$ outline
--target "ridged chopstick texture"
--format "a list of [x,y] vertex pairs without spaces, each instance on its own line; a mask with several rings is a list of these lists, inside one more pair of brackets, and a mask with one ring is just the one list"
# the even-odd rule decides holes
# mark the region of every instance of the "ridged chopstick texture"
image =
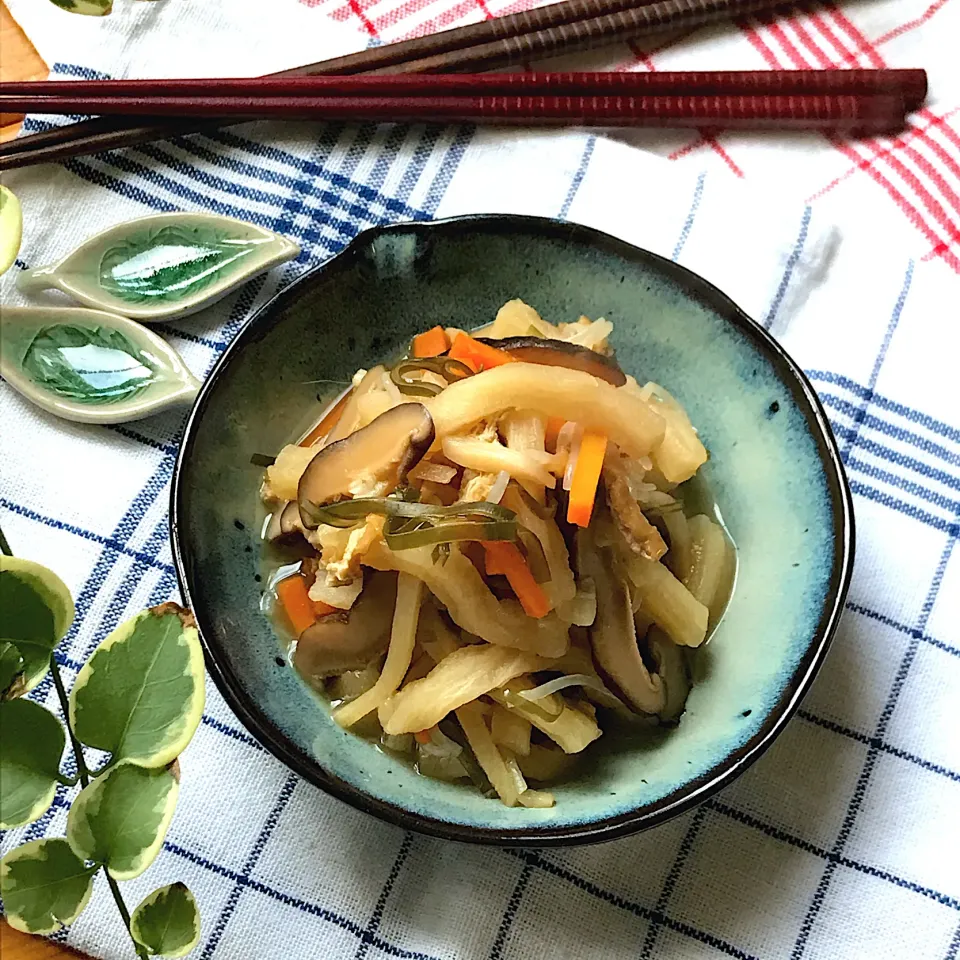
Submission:
[[[282,72],[274,76],[462,72],[472,69],[491,69],[545,56],[568,53],[612,42],[636,38],[663,30],[695,26],[785,6],[777,0],[564,0],[555,4],[380,47]],[[0,170],[83,155],[187,133],[206,127],[192,122],[138,123],[107,118],[97,118],[14,140],[0,147]]]
[[349,97],[386,96],[403,97],[497,95],[615,95],[624,94],[784,96],[795,95],[894,95],[903,97],[908,110],[921,104],[926,94],[927,82],[924,70],[850,70],[687,71],[646,73],[577,72],[499,74],[273,78],[233,79],[171,79],[0,83],[0,95],[31,103],[31,109],[42,109],[42,98],[58,97],[84,104],[88,98],[123,98],[141,102],[145,116],[152,112],[150,105],[157,97]]
[[[527,115],[528,105],[515,108],[470,105],[426,118],[405,108],[391,116],[367,113],[331,113],[331,104],[298,114],[287,104],[272,103],[273,114],[265,113],[269,97],[299,95],[349,97],[369,96],[376,87],[343,87],[312,90],[295,82],[303,77],[336,82],[345,76],[359,82],[369,79],[413,81],[414,86],[397,85],[376,95],[419,98],[442,93],[438,82],[463,71],[487,70],[533,59],[573,52],[671,29],[688,28],[787,6],[779,0],[565,0],[559,3],[366,50],[251,81],[215,81],[222,86],[214,91],[190,88],[210,81],[182,81],[186,86],[146,89],[159,81],[109,81],[113,96],[179,96],[240,95],[241,89],[260,99],[250,113],[228,106],[219,117],[209,112],[212,100],[178,112],[172,103],[148,105],[138,112],[104,102],[80,104],[64,98],[59,110],[104,115],[0,144],[0,170],[63,159],[202,130],[225,123],[267,116],[402,120],[407,119],[536,120]],[[671,118],[691,124],[704,111],[704,124],[762,125],[794,124],[802,117],[808,125],[842,129],[848,115],[876,118],[863,129],[897,127],[907,112],[922,103],[927,88],[924,71],[829,71],[745,71],[690,74],[605,74],[588,86],[535,87],[514,87],[515,80],[529,75],[483,75],[491,85],[481,89],[474,76],[464,88],[455,83],[442,90],[444,96],[481,96],[486,94],[564,96],[614,95],[618,77],[645,78],[637,86],[621,91],[649,96],[733,96],[705,111],[706,104],[641,109],[631,105],[625,117],[637,124]],[[829,104],[760,108],[755,104],[736,104],[735,97],[787,97],[802,95],[847,97],[886,96],[900,99],[899,117],[878,118],[892,104]],[[54,102],[41,105],[15,96],[79,97],[80,82],[32,84],[35,90],[5,89],[0,107],[52,113]],[[579,118],[584,123],[615,120],[618,112],[610,105],[599,105]],[[564,117],[557,106],[543,121]],[[258,90],[243,84],[267,83]]]
[[895,129],[926,94],[924,71],[845,71],[730,71],[639,73],[562,72],[558,73],[234,79],[225,80],[63,81],[0,84],[0,109],[53,113],[89,113],[137,117],[458,122],[537,125],[725,127],[756,129],[775,127],[873,132]]
[[[90,107],[101,113],[142,113],[146,105],[158,116],[235,117],[249,119],[406,121],[417,122],[462,122],[537,125],[569,124],[608,127],[631,126],[681,127],[723,126],[741,129],[773,128],[875,131],[895,129],[904,116],[903,99],[895,96],[803,95],[773,96],[716,95],[525,96],[491,94],[476,96],[258,97],[236,96],[155,97],[145,102],[133,98],[103,97],[79,101],[62,97],[48,97],[49,110],[68,112]],[[15,109],[23,109],[24,103],[14,100]]]

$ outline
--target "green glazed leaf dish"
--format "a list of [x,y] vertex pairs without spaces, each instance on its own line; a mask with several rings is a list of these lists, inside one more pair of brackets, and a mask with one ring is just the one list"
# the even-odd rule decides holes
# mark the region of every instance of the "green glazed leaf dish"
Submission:
[[86,309],[45,307],[4,307],[0,335],[0,373],[18,392],[47,411],[76,422],[111,424],[137,420],[170,407],[192,403],[200,385],[177,354],[164,340],[141,325],[120,315]]
[[25,270],[16,278],[19,291],[27,293],[56,288],[88,306],[146,321],[189,315],[218,300],[254,276],[298,256],[299,245],[264,228],[238,220],[211,214],[177,212],[150,216],[119,224],[91,238],[57,263]]
[[[185,602],[195,614],[210,673],[232,710],[259,741],[303,778],[367,812],[404,827],[448,839],[500,845],[547,846],[608,840],[654,826],[705,800],[737,777],[771,745],[798,706],[822,663],[843,607],[853,563],[853,517],[849,489],[825,413],[802,371],[769,334],[713,285],[671,261],[575,223],[495,215],[381,227],[361,233],[342,253],[286,288],[240,331],[205,382],[185,431],[170,496],[173,555]],[[551,323],[603,316],[613,324],[610,344],[624,373],[662,384],[686,409],[709,453],[702,477],[738,550],[737,580],[724,614],[707,643],[691,651],[692,688],[677,726],[640,727],[603,736],[567,778],[550,786],[557,802],[550,808],[509,807],[469,785],[420,777],[412,764],[339,727],[325,701],[311,691],[281,654],[284,649],[261,603],[269,585],[262,538],[264,514],[259,495],[264,469],[250,462],[253,453],[272,456],[314,427],[358,368],[393,362],[405,353],[413,336],[436,325],[475,329],[490,321],[510,298],[520,298]]]

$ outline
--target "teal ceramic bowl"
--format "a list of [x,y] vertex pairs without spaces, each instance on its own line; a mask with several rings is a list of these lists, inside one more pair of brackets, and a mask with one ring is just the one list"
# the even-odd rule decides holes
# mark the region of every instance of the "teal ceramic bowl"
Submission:
[[[340,255],[300,278],[255,315],[226,351],[201,391],[188,423],[173,483],[171,521],[174,556],[185,601],[196,613],[212,676],[231,708],[259,741],[302,777],[363,810],[408,828],[445,838],[510,845],[548,845],[612,839],[659,823],[704,800],[738,775],[770,745],[803,697],[823,659],[844,603],[853,559],[853,522],[850,495],[826,417],[806,377],[778,345],[719,290],[682,267],[598,232],[568,223],[520,217],[482,216],[375,228],[359,235]],[[605,316],[615,324],[614,346],[625,371],[662,383],[685,404],[711,455],[703,470],[739,551],[739,576],[725,616],[707,645],[694,655],[695,684],[679,726],[622,739],[601,737],[576,778],[556,788],[557,804],[550,810],[510,809],[470,788],[421,778],[406,764],[335,726],[325,708],[281,659],[277,637],[261,610],[259,469],[249,464],[252,452],[274,452],[308,428],[357,369],[399,354],[413,334],[436,324],[481,325],[512,297],[522,297],[550,320]]]

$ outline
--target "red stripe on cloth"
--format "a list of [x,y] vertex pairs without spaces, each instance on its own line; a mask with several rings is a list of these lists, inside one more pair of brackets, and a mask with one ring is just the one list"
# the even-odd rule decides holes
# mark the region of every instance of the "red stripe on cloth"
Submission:
[[[744,173],[717,139],[720,131],[710,131],[705,129],[700,131],[700,136],[690,147],[689,152],[702,145],[709,146],[725,163],[732,172],[739,178],[744,179]],[[656,72],[656,66],[652,58],[653,54],[663,50],[673,43],[677,42],[680,37],[674,37],[645,53],[637,46],[635,41],[628,41],[627,45],[637,62],[645,66],[648,72]],[[668,159],[677,159],[684,154],[678,151],[670,155]],[[696,31],[686,31],[686,37]]]
[[960,136],[951,127],[948,122],[960,109],[956,107],[939,117],[929,109],[918,111],[917,116],[929,120],[927,126],[914,128],[922,137],[923,142],[946,164],[950,171],[960,178],[960,152],[954,154],[950,152],[931,135],[930,131],[938,132],[955,147],[960,148]]
[[812,54],[815,62],[810,66],[817,66],[828,69],[835,66],[834,62],[816,43],[814,39],[803,24],[798,21],[792,24],[795,31],[802,43]]
[[735,162],[728,152],[719,142],[717,138],[717,134],[712,134],[704,133],[704,140],[720,157],[727,165],[732,172],[740,179],[744,179],[745,175],[742,169]]
[[952,242],[941,241],[935,245],[929,253],[923,257],[924,262],[934,259],[939,258],[943,259],[951,268],[960,274],[960,260],[951,250]]
[[[898,27],[893,29],[877,38],[871,43],[865,38],[858,44],[855,51],[844,54],[840,65],[852,62],[867,49],[875,50],[885,43],[917,28],[927,22],[946,4],[948,0],[935,0],[921,16]],[[754,18],[739,18],[734,21],[768,66],[775,69],[783,68],[783,64],[759,34],[758,27],[764,25]]]
[[702,27],[693,27],[693,28],[671,34],[665,40],[646,49],[642,49],[636,39],[625,42],[633,56],[633,60],[625,62],[614,68],[616,72],[629,72],[632,67],[639,63],[652,72],[655,68],[652,64],[652,57],[665,51],[688,39],[700,31]]
[[[352,18],[359,19],[365,31],[374,38],[378,38],[377,32],[372,22],[367,16],[363,4],[358,0],[346,0],[341,4],[322,11],[338,22],[344,22]],[[299,0],[309,7],[325,7],[323,0]]]
[[485,0],[476,0],[477,4],[483,13],[486,20],[493,19],[494,14],[491,12],[486,3]]
[[755,25],[756,21],[743,19],[735,21],[736,25],[741,29],[747,39],[764,60],[768,67],[775,69],[780,69],[781,65],[779,59],[774,55],[772,50],[761,37]]
[[489,0],[462,0],[445,9],[441,3],[432,3],[421,0],[406,0],[408,1],[378,17],[373,17],[373,22],[382,33],[390,27],[403,26],[403,21],[414,14],[436,7],[438,11],[435,15],[409,29],[397,31],[390,39],[404,39],[415,36],[421,36],[443,29],[471,22],[470,14],[479,9],[483,15],[487,19],[514,13],[529,9],[529,3],[524,0],[515,0],[509,3],[489,2]]
[[878,46],[914,30],[928,21],[947,3],[947,0],[936,0],[920,17],[905,23],[878,37],[874,42],[874,46]]
[[[826,17],[818,13],[811,13],[809,17],[810,24],[836,49],[843,49],[843,45],[839,41]],[[828,61],[830,67],[837,67],[837,62],[832,59]]]
[[[421,36],[466,21],[466,14],[475,12],[478,7],[476,0],[462,0],[453,6],[441,11],[434,17],[424,21],[409,29],[398,31],[391,39],[405,39],[415,36]],[[410,16],[422,10],[425,5],[422,0],[407,0],[407,2],[373,19],[381,33],[387,32],[391,27],[402,26],[402,22]]]
[[635,63],[628,63],[622,67],[618,68],[618,72],[629,71],[631,66],[638,64],[642,65],[648,72],[655,72],[656,68],[652,59],[652,54],[639,49],[635,41],[627,41],[628,48],[633,56]]
[[672,153],[666,158],[671,161],[680,159],[704,147],[710,147],[721,157],[733,173],[741,179],[745,178],[745,174],[718,141],[715,135],[703,129],[696,138]]
[[[895,155],[898,150],[910,158],[919,170],[940,193],[943,198],[958,216],[960,216],[960,203],[955,192],[940,170],[910,144],[910,140],[918,140],[937,152],[934,142],[927,132],[928,127],[911,126],[891,143],[889,148],[882,150],[874,143],[872,147],[878,158],[882,157],[912,187],[927,209],[949,230],[953,230],[953,220],[927,186],[904,164]],[[946,150],[937,154],[944,161],[949,172],[960,174],[960,165]],[[827,36],[842,56],[850,52],[830,30]],[[854,43],[869,46],[869,41],[850,24]],[[801,33],[810,48],[815,50],[815,44],[800,24],[795,24],[796,29]],[[873,51],[872,62],[875,67],[883,68],[886,63]]]
[[921,258],[924,263],[938,258],[942,258],[954,269],[960,272],[960,260],[954,255],[950,249],[954,241],[951,242],[941,241],[934,246],[930,251]]
[[[923,214],[910,204],[902,192],[896,191],[895,200],[916,226],[920,226],[928,237],[941,241],[943,232],[949,237],[951,245],[960,235],[960,229],[940,202],[914,172],[904,164],[896,154],[897,147],[904,148],[895,141],[886,151],[874,140],[866,140],[857,145],[860,149],[872,151],[875,160],[883,160],[886,164],[913,193],[942,233],[935,231]],[[835,146],[847,155],[861,157],[860,168],[864,170],[879,184],[888,183],[876,164],[869,162],[862,164],[862,156],[852,144],[842,143],[835,138],[828,137]]]
[[705,146],[706,146],[705,137],[701,134],[684,146],[668,155],[668,160],[676,160],[688,155]]
[[515,13],[530,9],[530,3],[526,0],[513,0],[513,2],[504,4],[497,3],[493,5],[498,16]]
[[779,23],[772,20],[764,24],[765,30],[770,36],[774,38],[792,61],[794,66],[801,68],[807,68],[811,65],[800,53],[790,39],[785,33]]
[[360,21],[364,28],[373,38],[378,39],[378,33],[373,23],[367,17],[363,8],[358,0],[348,0],[348,6],[350,10]]
[[858,166],[854,165],[845,172],[832,180],[825,186],[809,196],[805,201],[808,205],[813,203],[816,200],[824,196],[841,183],[848,179],[860,169]]
[[954,269],[960,272],[960,259],[949,250],[950,246],[960,238],[960,231],[948,224],[946,228],[947,239],[934,231],[925,218],[879,169],[875,167],[870,160],[861,156],[851,144],[832,136],[831,140],[837,149],[855,163],[858,169],[864,170],[894,201],[898,207],[935,247],[939,251],[937,256],[942,256]]
[[[440,12],[435,16],[418,24],[415,28],[398,34],[397,40],[413,36],[421,36],[468,22],[467,14],[475,12],[478,8],[475,0],[465,0],[448,9]],[[411,6],[415,9],[422,7],[422,3],[413,0],[403,6]],[[388,15],[392,22],[394,16]]]
[[[924,127],[912,126],[884,148],[875,141],[867,145],[873,151],[876,160],[885,160],[893,166],[902,168],[908,175],[903,178],[920,194],[908,177],[916,178],[915,173],[903,164],[895,154],[899,153],[910,158],[915,166],[926,176],[957,215],[955,219],[946,212],[944,225],[950,234],[955,234],[960,227],[960,163],[935,141],[929,131],[938,127],[940,118],[936,118]],[[952,185],[942,171],[914,146],[917,141],[930,148],[945,164],[946,172],[956,183]],[[925,193],[934,204],[939,203],[929,190]]]
[[[960,198],[955,189],[935,166],[904,137],[901,142],[896,143],[893,149],[898,150],[911,159],[916,167],[929,178],[930,182],[935,186],[943,198],[957,215],[957,220],[952,219],[948,214],[947,224],[953,229],[960,229],[955,226],[960,223]],[[918,130],[913,139],[920,140],[928,145],[932,144],[931,140]],[[954,169],[955,164],[951,163],[947,165]]]
[[960,133],[954,130],[947,121],[951,119],[960,112],[960,107],[955,107],[940,117],[936,117],[931,110],[927,109],[920,111],[920,115],[932,117],[933,121],[930,125],[937,127],[950,142],[960,149]]
[[327,13],[330,17],[338,22],[345,22],[355,16],[348,6],[346,7],[339,7]]
[[[828,135],[829,142],[855,164],[855,169],[863,170],[886,192],[907,217],[934,245],[939,254],[960,272],[960,260],[949,250],[959,233],[939,202],[912,172],[890,150],[883,154],[876,143],[865,143],[866,149],[872,149],[876,154],[873,160],[863,156],[852,144]],[[786,35],[782,27],[775,23],[763,23],[760,30],[755,29],[747,31],[747,38],[771,67],[778,68],[785,66],[761,34],[761,30],[776,39],[795,67],[803,68],[811,65]],[[914,193],[939,230],[934,229],[928,220],[888,178],[874,166],[874,160],[886,159],[887,164]],[[790,25],[808,46],[817,48],[803,26],[794,21]],[[950,239],[944,241],[941,231]],[[817,51],[818,60],[822,55],[822,51]]]
[[[477,10],[479,6],[486,7],[486,0],[481,4],[476,0],[463,0],[444,10],[442,3],[426,3],[422,0],[410,0],[384,13],[377,13],[381,0],[344,0],[335,6],[326,3],[322,0],[299,0],[310,6],[322,6],[325,13],[340,23],[361,16],[365,22],[365,31],[382,39],[389,32],[391,41],[428,33],[469,20],[467,15]],[[403,21],[433,6],[439,8],[436,16],[411,27],[403,28]],[[520,1],[509,5],[521,10],[524,6],[524,2]]]
[[[948,120],[959,111],[960,106],[941,116],[937,116],[928,109],[919,112],[918,116],[928,120],[926,127],[920,128],[920,132],[926,132],[932,129],[938,129],[960,148],[960,138],[948,124]],[[821,197],[862,168],[858,165],[855,165],[807,198],[806,203],[811,203]],[[953,167],[956,163],[955,158],[943,149],[931,136],[926,142],[946,161]],[[867,162],[872,165],[875,159],[881,159],[884,153]]]
[[[846,15],[842,10],[832,6],[828,13],[829,17],[840,27],[855,44],[858,51],[866,54],[871,66],[880,69],[886,66],[885,62],[874,45],[863,33]],[[837,50],[844,50],[840,44],[836,43]]]

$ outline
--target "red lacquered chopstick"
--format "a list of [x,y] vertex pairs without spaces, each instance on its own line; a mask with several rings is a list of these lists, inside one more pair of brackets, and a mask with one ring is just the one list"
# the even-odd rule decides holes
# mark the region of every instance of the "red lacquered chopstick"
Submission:
[[537,95],[747,95],[751,96],[824,95],[900,95],[910,110],[922,103],[927,93],[926,71],[920,69],[848,70],[689,71],[648,73],[578,72],[459,75],[455,74],[354,77],[331,76],[286,78],[113,80],[101,81],[61,81],[0,83],[0,96],[35,97],[55,96],[76,99],[87,97],[119,97],[140,99],[148,106],[153,97],[230,96],[258,97],[297,96],[402,96]]
[[503,123],[543,125],[694,127],[720,126],[744,129],[783,128],[841,130],[890,130],[904,121],[904,102],[901,96],[798,95],[784,96],[669,96],[623,95],[601,96],[483,96],[355,97],[286,97],[206,96],[137,98],[133,97],[0,97],[0,109],[46,113],[88,112],[97,114],[304,120],[309,119],[386,121]]

